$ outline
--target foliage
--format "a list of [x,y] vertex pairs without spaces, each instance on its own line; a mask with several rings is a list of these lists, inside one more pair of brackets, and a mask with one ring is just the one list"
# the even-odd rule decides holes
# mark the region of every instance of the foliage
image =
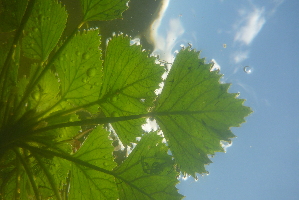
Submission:
[[[66,27],[68,13],[58,0],[1,0],[1,20],[0,28],[6,40],[1,44],[0,55],[0,174],[0,199],[7,199],[131,199],[182,199],[175,186],[178,182],[177,177],[180,171],[192,175],[207,172],[203,166],[211,162],[207,156],[223,150],[219,141],[229,141],[233,136],[229,127],[240,125],[251,110],[243,105],[244,100],[237,99],[235,94],[227,93],[229,84],[220,84],[218,71],[210,71],[212,64],[207,64],[199,57],[199,53],[189,47],[179,52],[170,71],[161,94],[156,96],[155,90],[159,88],[164,68],[155,63],[156,58],[150,57],[148,51],[142,51],[140,46],[130,44],[130,37],[116,34],[109,42],[104,57],[100,48],[100,30],[96,29],[83,30],[81,27],[89,20],[110,20],[119,18],[127,8],[127,0],[81,0],[82,10],[82,19],[73,32],[65,38],[61,37]],[[118,156],[113,145],[118,140],[128,148],[134,143],[138,143],[131,153],[117,164],[114,160]],[[155,119],[164,135],[153,132],[145,133],[140,126],[145,123],[146,118]],[[139,142],[135,137],[142,137]]]

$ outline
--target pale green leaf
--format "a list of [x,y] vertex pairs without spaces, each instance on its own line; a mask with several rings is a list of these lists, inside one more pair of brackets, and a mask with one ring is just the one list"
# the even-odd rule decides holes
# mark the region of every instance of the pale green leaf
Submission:
[[91,21],[98,20],[103,21],[117,19],[117,18],[121,18],[123,16],[121,14],[128,8],[127,5],[128,0],[112,0],[114,1],[108,0],[81,0],[82,5],[83,9],[83,21]]
[[[60,99],[59,95],[58,97],[59,91],[59,85],[58,80],[55,76],[50,70],[49,72],[44,75],[41,79],[38,84],[35,88],[31,93],[31,95],[29,101],[31,108],[35,108],[37,112],[47,111],[45,110],[49,109],[53,110],[52,106],[53,107]],[[31,74],[30,72],[31,77],[33,76],[36,71],[40,67],[35,64],[31,66]]]
[[[118,198],[115,181],[113,176],[104,173],[72,162],[72,167],[70,181],[71,188],[69,192],[69,199],[75,200],[80,199],[105,199],[109,200]],[[73,156],[77,158],[101,168],[111,171],[116,165],[113,159],[112,153],[113,149],[111,142],[108,138],[108,131],[107,131],[101,127],[97,127],[88,137],[79,150]]]
[[[102,72],[102,68],[101,51],[99,48],[100,43],[100,39],[98,30],[91,30],[85,31],[74,36],[74,37],[67,46],[62,52],[60,56],[55,62],[54,64],[60,80],[61,88],[61,96],[62,100],[66,100],[73,106],[81,106],[89,103],[94,102],[99,99],[99,91],[101,86]],[[94,108],[89,110],[95,112],[97,112]]]
[[[130,46],[130,38],[122,35],[120,36],[116,36],[108,43],[104,65],[104,75],[103,86],[100,94],[102,98],[106,98],[108,101],[99,105],[107,117],[114,117],[134,115],[143,114],[148,112],[148,110],[156,96],[154,91],[158,88],[158,84],[161,80],[161,76],[164,70],[162,67],[154,63],[156,58],[152,57],[149,57],[149,52],[141,52],[141,46],[134,45]],[[134,141],[136,137],[142,134],[141,125],[146,121],[143,119],[136,119],[138,120],[133,120],[115,123],[114,122],[113,126],[124,144]]]
[[57,44],[61,36],[66,24],[67,14],[64,7],[62,7],[60,3],[57,2],[57,0],[36,0],[32,13],[26,25],[24,30],[23,46],[24,55],[29,58],[33,59],[37,59],[41,61],[45,61],[48,57],[50,53],[54,48]]
[[178,193],[175,186],[178,182],[176,176],[178,175],[175,169],[174,162],[169,154],[167,154],[168,148],[162,142],[162,138],[155,133],[151,133],[143,136],[141,140],[129,156],[115,171],[120,178],[117,178],[117,184],[121,200],[145,200],[149,199],[164,200],[170,200],[182,199],[183,196]]
[[244,117],[251,112],[250,108],[243,106],[244,100],[236,98],[237,94],[226,93],[230,84],[219,84],[220,76],[217,71],[210,71],[212,64],[204,64],[204,60],[199,58],[199,53],[188,48],[180,51],[175,60],[171,70],[167,78],[161,95],[157,100],[157,106],[154,111],[155,117],[167,140],[173,155],[183,171],[195,177],[195,173],[202,173],[206,172],[204,165],[210,163],[209,154],[213,154],[217,151],[223,151],[220,142],[221,140],[228,141],[234,136],[230,130],[231,126],[238,126],[244,121]]

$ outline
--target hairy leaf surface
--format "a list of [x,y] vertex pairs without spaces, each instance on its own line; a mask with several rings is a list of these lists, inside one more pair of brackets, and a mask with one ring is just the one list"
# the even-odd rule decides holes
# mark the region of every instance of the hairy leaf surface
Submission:
[[88,21],[101,20],[99,21],[118,19],[116,18],[121,18],[121,14],[128,8],[126,4],[127,4],[128,0],[116,0],[112,1],[108,0],[81,0],[82,5],[84,14],[83,21]]
[[117,184],[121,199],[126,200],[136,200],[143,199],[141,200],[155,199],[157,200],[182,199],[183,196],[178,193],[175,185],[179,182],[176,178],[177,173],[174,167],[174,162],[169,154],[167,154],[168,149],[165,144],[162,143],[162,138],[155,133],[151,133],[143,136],[141,140],[126,160],[115,171],[121,178],[117,178]]
[[203,59],[199,59],[199,53],[188,48],[180,51],[175,60],[172,68],[167,78],[161,95],[157,100],[157,106],[154,111],[157,113],[156,119],[164,134],[167,140],[173,155],[183,171],[195,177],[195,173],[202,173],[206,172],[204,165],[210,163],[209,154],[213,154],[217,151],[223,151],[219,140],[229,141],[234,136],[230,130],[231,126],[238,126],[244,121],[244,117],[251,112],[250,108],[243,106],[244,99],[236,99],[237,94],[226,93],[230,84],[219,84],[220,75],[215,71],[210,72],[211,64],[205,64]]
[[[147,113],[148,110],[156,96],[154,91],[158,88],[158,84],[161,80],[161,76],[164,69],[154,63],[155,59],[154,57],[149,57],[148,52],[141,52],[141,46],[134,45],[130,46],[130,38],[122,36],[115,36],[108,44],[104,66],[104,75],[103,86],[101,92],[102,98],[108,98],[107,102],[100,105],[106,116],[113,117],[135,115]],[[134,141],[136,137],[141,135],[142,131],[141,126],[146,121],[143,119],[137,119],[113,124],[114,129],[117,131],[119,136],[124,144]]]
[[55,0],[51,1],[47,0],[36,0],[32,13],[28,21],[24,30],[23,47],[24,55],[29,58],[33,59],[37,59],[41,61],[45,61],[48,57],[50,53],[54,48],[57,44],[62,33],[65,27],[67,16],[65,9]]

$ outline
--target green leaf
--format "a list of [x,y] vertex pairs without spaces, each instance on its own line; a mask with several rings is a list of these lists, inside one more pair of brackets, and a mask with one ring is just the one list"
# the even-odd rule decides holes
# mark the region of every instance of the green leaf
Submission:
[[[90,30],[88,31],[83,31],[82,33],[78,33],[70,42],[62,52],[58,60],[56,60],[54,64],[60,80],[61,88],[61,96],[62,100],[67,100],[71,105],[75,106],[79,106],[94,102],[99,99],[99,91],[101,86],[102,72],[102,68],[101,51],[99,48],[100,42],[100,38],[98,34],[98,30]],[[97,109],[90,108],[89,110],[93,112],[97,112]]]
[[174,167],[174,162],[169,154],[167,154],[168,149],[165,144],[162,143],[162,138],[155,133],[151,133],[143,136],[141,140],[129,156],[115,171],[121,178],[117,178],[117,185],[121,199],[126,200],[145,200],[149,199],[168,200],[182,199],[183,196],[178,193],[175,186],[178,182],[176,176],[178,175]]
[[19,25],[26,9],[26,8],[28,1],[29,0],[2,0],[0,3],[0,20],[1,18],[0,27],[0,31],[3,32],[7,32],[15,30]]
[[[158,88],[158,84],[161,80],[161,76],[164,70],[164,69],[155,63],[155,57],[149,57],[149,53],[141,50],[141,46],[134,45],[130,46],[130,38],[122,35],[120,36],[116,36],[108,43],[104,65],[104,75],[103,86],[101,92],[102,98],[107,98],[108,101],[99,105],[107,117],[114,117],[134,115],[147,113],[149,108],[156,97],[154,90]],[[141,125],[145,123],[145,119],[138,119],[112,124],[124,144],[134,141],[136,137],[140,136],[142,133]]]
[[[98,171],[92,169],[75,163],[72,164],[70,185],[72,186],[69,192],[69,199],[75,200],[78,199],[117,199],[118,197],[114,177],[108,174]],[[75,157],[89,163],[107,170],[111,170],[117,165],[113,160],[112,152],[113,148],[111,142],[108,138],[108,132],[101,127],[97,127],[88,137],[81,147],[74,156]]]
[[57,2],[57,0],[36,0],[32,13],[26,25],[24,30],[23,47],[24,55],[29,58],[33,59],[37,59],[41,61],[45,61],[48,57],[50,53],[54,48],[57,44],[61,36],[66,24],[67,14],[64,7],[61,7],[60,3]]
[[[58,80],[55,76],[50,70],[49,72],[44,75],[39,82],[37,86],[31,93],[30,100],[29,98],[29,103],[31,108],[35,108],[37,112],[40,112],[45,111],[55,105],[59,100],[60,99],[58,95],[59,93],[59,85]],[[35,71],[40,67],[35,64],[31,66],[31,74],[30,72],[31,77],[33,76]]]
[[127,5],[128,0],[112,0],[114,1],[108,0],[81,0],[82,5],[83,9],[83,16],[84,14],[83,20],[84,22],[89,21],[93,21],[98,20],[102,21],[111,20],[119,18],[123,17],[122,16],[121,14],[128,8]]
[[212,64],[204,64],[204,60],[199,58],[199,53],[189,48],[180,51],[175,60],[171,70],[167,78],[161,95],[157,100],[157,106],[154,111],[156,119],[166,138],[175,159],[183,171],[195,177],[195,173],[206,173],[204,165],[211,162],[207,155],[213,154],[217,151],[223,151],[220,142],[221,140],[228,141],[234,136],[230,130],[231,126],[238,126],[244,121],[244,117],[251,113],[250,108],[243,106],[244,99],[236,99],[237,94],[226,93],[230,84],[219,84],[220,76],[217,71],[210,71]]

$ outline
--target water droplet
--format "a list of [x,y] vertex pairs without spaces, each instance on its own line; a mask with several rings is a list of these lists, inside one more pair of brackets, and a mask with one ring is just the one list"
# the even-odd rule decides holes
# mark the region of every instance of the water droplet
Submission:
[[77,56],[80,56],[81,54],[80,50],[79,52],[78,50],[76,53]]
[[59,61],[63,61],[64,60],[63,56],[60,56],[59,59]]
[[84,53],[82,56],[83,59],[86,60],[90,58],[90,55],[88,53]]
[[89,68],[86,72],[87,76],[92,77],[96,75],[96,68]]
[[82,82],[85,83],[87,82],[87,78],[85,76],[83,79],[82,77]]
[[250,74],[252,73],[252,68],[249,66],[245,66],[243,69],[245,73]]
[[106,162],[103,163],[104,166],[108,166],[108,163]]
[[40,92],[38,91],[34,91],[31,95],[31,96],[35,101],[39,101],[40,97]]
[[116,102],[118,99],[118,97],[114,96],[112,98],[112,102]]

